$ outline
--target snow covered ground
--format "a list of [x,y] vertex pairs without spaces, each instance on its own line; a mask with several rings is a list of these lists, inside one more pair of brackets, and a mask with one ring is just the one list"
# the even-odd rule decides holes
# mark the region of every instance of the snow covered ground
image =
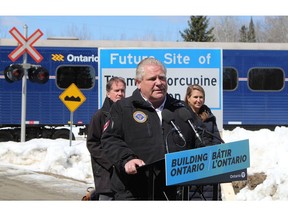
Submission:
[[[288,200],[288,127],[276,127],[274,131],[263,129],[256,131],[249,131],[242,128],[237,128],[231,131],[224,130],[222,136],[225,142],[229,142],[246,139],[249,139],[250,153],[250,166],[247,170],[249,176],[257,173],[264,172],[267,176],[263,183],[259,184],[254,190],[250,190],[247,185],[236,194],[236,200],[241,201],[276,201],[281,201]],[[90,155],[86,147],[86,142],[85,137],[78,137],[73,141],[61,139],[56,140],[42,139],[34,139],[24,143],[10,142],[0,142],[0,165],[8,165],[23,169],[31,170],[39,172],[47,172],[72,178],[86,182],[87,186],[93,186],[93,179],[90,159]]]
[[[262,129],[258,131],[249,131],[241,128],[237,128],[231,131],[224,130],[222,136],[225,142],[229,142],[246,139],[249,139],[250,153],[250,166],[247,170],[249,176],[258,173],[264,172],[267,176],[265,181],[252,190],[245,186],[236,196],[236,200],[288,200],[288,127],[277,127],[273,132],[267,129]],[[35,171],[51,173],[61,175],[83,181],[92,187],[93,183],[92,168],[91,169],[90,155],[86,147],[86,142],[85,137],[78,137],[73,141],[61,139],[56,140],[42,139],[34,139],[24,143],[10,142],[4,142],[0,143],[0,164],[17,166],[20,169],[27,169]]]

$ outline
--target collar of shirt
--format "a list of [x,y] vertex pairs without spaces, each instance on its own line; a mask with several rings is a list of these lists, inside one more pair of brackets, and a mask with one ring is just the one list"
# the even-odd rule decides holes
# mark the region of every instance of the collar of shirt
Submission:
[[142,98],[151,105],[152,108],[154,108],[160,120],[160,124],[162,124],[162,113],[166,100],[166,96],[163,102],[159,107],[155,109],[150,101],[148,100],[141,94]]
[[160,124],[162,124],[162,113],[164,106],[164,105],[166,101],[166,96],[162,104],[157,108],[155,110],[157,113],[160,120]]

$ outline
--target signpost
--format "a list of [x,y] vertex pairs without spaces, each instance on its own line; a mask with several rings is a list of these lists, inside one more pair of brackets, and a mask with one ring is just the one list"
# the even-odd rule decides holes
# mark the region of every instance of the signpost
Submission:
[[27,78],[28,70],[30,67],[28,63],[27,65],[27,53],[38,63],[42,61],[43,58],[39,53],[33,46],[33,45],[43,34],[39,29],[32,34],[29,38],[27,38],[28,32],[28,26],[24,24],[24,36],[14,27],[9,31],[12,36],[16,39],[19,44],[17,48],[11,52],[8,56],[11,60],[11,61],[15,62],[19,57],[23,55],[23,63],[24,75],[22,79],[22,97],[21,118],[21,142],[25,142],[26,128],[25,129],[26,119],[26,102],[27,82]]
[[85,102],[86,98],[74,83],[72,83],[59,97],[60,99],[66,106],[70,111],[70,145],[71,147],[72,137],[72,132],[73,118],[73,114],[76,109],[83,103]]

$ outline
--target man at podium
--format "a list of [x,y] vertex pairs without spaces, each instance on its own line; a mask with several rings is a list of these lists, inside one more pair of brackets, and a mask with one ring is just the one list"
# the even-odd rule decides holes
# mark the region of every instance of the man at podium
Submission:
[[113,104],[110,112],[111,116],[110,123],[101,140],[108,157],[114,165],[111,180],[112,188],[115,194],[115,200],[177,200],[177,186],[166,186],[164,159],[166,153],[181,151],[194,148],[197,141],[195,134],[191,130],[191,126],[180,118],[181,109],[184,109],[184,102],[175,99],[167,93],[166,67],[157,59],[150,57],[142,60],[137,66],[135,79],[137,86],[132,95]]

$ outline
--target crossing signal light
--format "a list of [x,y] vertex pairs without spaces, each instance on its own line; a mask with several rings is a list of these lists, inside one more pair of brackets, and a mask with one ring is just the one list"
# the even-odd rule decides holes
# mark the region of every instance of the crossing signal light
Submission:
[[22,66],[18,64],[12,64],[10,65],[4,69],[4,76],[6,80],[7,81],[11,83],[14,83],[12,82],[17,81],[21,80],[24,74],[24,70]]
[[30,81],[35,83],[44,84],[49,80],[49,73],[47,69],[43,67],[39,66],[41,67],[32,67],[29,69],[28,70],[28,77]]
[[[35,83],[44,84],[49,80],[49,73],[47,69],[41,66],[37,65],[31,65],[28,70],[28,78],[31,82]],[[24,75],[24,69],[22,65],[20,64],[12,64],[10,65],[4,69],[4,76],[6,80],[7,81],[11,83],[18,81],[22,79]]]

